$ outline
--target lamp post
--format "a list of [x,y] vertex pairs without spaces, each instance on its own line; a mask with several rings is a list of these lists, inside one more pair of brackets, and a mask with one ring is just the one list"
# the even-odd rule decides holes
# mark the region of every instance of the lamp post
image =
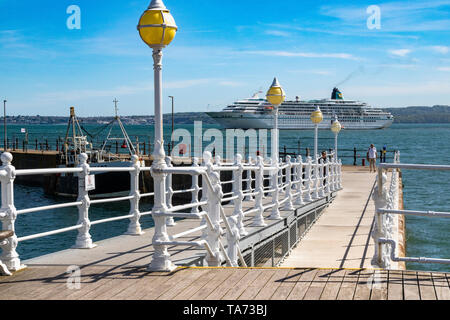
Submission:
[[173,149],[173,143],[172,139],[174,131],[174,96],[169,96],[170,99],[171,97],[172,107],[172,124],[171,133],[171,137],[172,151]]
[[7,100],[6,99],[3,101],[4,105],[4,152],[8,151],[7,150],[7,128],[6,111],[6,104]]
[[279,158],[278,123],[278,112],[279,106],[284,102],[285,98],[285,93],[283,89],[278,82],[277,78],[274,78],[274,80],[266,95],[266,100],[272,105],[273,109],[274,118],[273,119],[273,129],[271,141],[272,147],[271,146],[272,152],[272,158],[273,164],[278,163]]
[[278,220],[282,218],[279,211],[279,204],[278,197],[279,199],[278,176],[279,151],[278,126],[278,109],[285,99],[285,93],[284,91],[278,82],[277,78],[274,78],[274,80],[266,95],[267,101],[273,106],[274,118],[274,125],[271,137],[272,151],[272,166],[277,167],[272,173],[272,184],[271,188],[273,189],[272,202],[273,203],[272,212],[269,219],[274,220]]
[[319,107],[320,106],[317,106],[315,111],[312,112],[310,118],[314,125],[315,129],[314,149],[314,159],[317,159],[318,145],[318,125],[322,122],[323,118],[323,115]]
[[338,157],[337,153],[338,139],[338,135],[342,128],[342,127],[336,115],[335,114],[333,122],[331,126],[331,130],[335,135],[335,158],[337,161]]
[[141,39],[153,50],[154,70],[154,91],[155,135],[152,168],[152,174],[154,182],[154,206],[152,211],[152,215],[155,223],[155,233],[153,238],[154,248],[154,252],[152,261],[148,268],[149,270],[166,271],[172,271],[175,267],[169,259],[169,254],[165,245],[156,244],[154,243],[168,241],[167,231],[165,222],[166,218],[165,213],[167,212],[165,175],[161,170],[167,167],[165,159],[163,132],[162,91],[162,50],[165,46],[169,45],[174,38],[177,31],[177,27],[172,16],[161,0],[152,0],[147,10],[143,13],[137,26]]

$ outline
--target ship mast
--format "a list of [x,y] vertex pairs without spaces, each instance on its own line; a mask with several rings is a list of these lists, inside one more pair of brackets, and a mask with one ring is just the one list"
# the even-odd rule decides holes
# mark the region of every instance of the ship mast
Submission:
[[[108,141],[115,140],[120,140],[124,139],[124,141],[130,155],[135,155],[137,154],[136,150],[123,125],[119,115],[118,114],[118,101],[119,100],[115,99],[113,100],[115,112],[115,117],[113,121],[111,122],[109,131],[106,139],[102,147],[101,152],[103,154],[105,149],[108,142]],[[121,131],[123,137],[122,138],[116,137],[111,137],[111,133],[115,123],[116,121]]]
[[[70,116],[66,132],[64,143],[64,151],[65,161],[66,165],[72,164],[77,165],[78,161],[77,155],[87,151],[87,147],[89,143],[86,136],[84,135],[75,113],[75,108],[70,106]],[[70,137],[69,132],[72,131],[72,135]]]

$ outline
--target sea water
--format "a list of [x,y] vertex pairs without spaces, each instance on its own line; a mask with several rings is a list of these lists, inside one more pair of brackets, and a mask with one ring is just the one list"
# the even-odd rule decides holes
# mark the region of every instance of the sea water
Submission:
[[[338,152],[344,164],[353,164],[353,148],[357,147],[357,164],[361,165],[370,144],[374,144],[379,151],[385,145],[388,151],[387,163],[392,161],[393,150],[400,150],[402,163],[429,164],[450,164],[450,124],[395,124],[391,127],[383,130],[341,131],[338,137]],[[448,205],[450,197],[450,172],[418,170],[403,170],[403,192],[405,209],[414,210],[450,211]],[[406,216],[407,257],[422,257],[450,258],[450,219]],[[16,222],[16,232],[19,237],[75,225],[78,218],[77,208],[64,208],[62,209],[20,215]],[[77,230],[61,234],[19,243],[17,250],[22,260],[69,248],[75,243]],[[40,142],[47,140],[54,150],[57,137],[64,138],[66,127],[61,125],[10,125],[8,129],[8,137],[24,139],[21,128],[28,129],[29,145],[34,148],[36,138]],[[15,185],[15,206],[20,209],[66,202],[68,199],[46,196],[40,188]],[[313,151],[314,131],[280,131],[280,151],[283,152],[285,145],[288,152],[299,153],[305,157],[306,147]],[[91,221],[124,215],[129,212],[129,202],[109,204],[92,205],[89,212]],[[124,220],[92,226],[91,233],[93,240],[97,241],[123,234],[127,230],[128,220]],[[153,140],[153,130],[152,126],[127,125],[126,130],[133,141],[148,142]],[[334,134],[326,130],[319,132],[318,151],[334,148]],[[423,270],[450,271],[450,265],[420,264],[407,264],[408,269]],[[154,225],[150,215],[140,219],[144,229]],[[141,201],[141,212],[151,210],[151,203]],[[169,142],[171,131],[170,126],[165,126],[165,140]],[[96,132],[101,126],[87,125],[86,129],[90,132]],[[193,125],[182,125],[175,128],[184,128],[193,133]],[[106,138],[100,134],[95,140],[100,144]],[[204,130],[220,127],[213,125],[203,125]],[[113,132],[117,137],[121,135],[117,127]],[[203,147],[209,144],[205,142]]]

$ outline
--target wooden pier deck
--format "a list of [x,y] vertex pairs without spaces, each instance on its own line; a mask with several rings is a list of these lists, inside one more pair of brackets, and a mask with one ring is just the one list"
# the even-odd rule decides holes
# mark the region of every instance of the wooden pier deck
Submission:
[[[366,168],[343,167],[344,189],[327,209],[285,260],[282,268],[217,268],[181,267],[171,273],[149,272],[145,270],[154,251],[151,243],[153,229],[147,229],[145,235],[139,237],[126,235],[97,242],[98,247],[90,250],[71,249],[24,261],[28,268],[16,273],[11,277],[0,277],[0,300],[32,299],[43,300],[51,299],[82,300],[158,300],[321,300],[416,300],[421,299],[450,300],[450,273],[403,271],[372,270],[367,262],[371,259],[373,245],[370,238],[370,226],[373,219],[373,206],[369,197],[375,176],[368,173]],[[201,256],[204,252],[195,248],[168,247],[174,264],[182,264],[196,255]],[[81,286],[79,290],[68,288],[68,266],[80,266]],[[198,221],[184,220],[169,229],[172,234],[198,225]],[[179,239],[185,241],[198,239],[200,233]],[[245,202],[244,208],[251,209],[254,202]],[[251,217],[246,217],[246,225],[251,224]],[[282,211],[282,217],[293,213]],[[267,220],[269,224],[285,223]],[[250,234],[258,230],[248,227]]]
[[79,290],[69,289],[67,285],[68,275],[64,266],[46,266],[34,267],[16,274],[12,277],[0,277],[0,300],[121,300],[450,300],[450,274],[429,272],[372,270],[364,269],[278,268],[263,269],[255,268],[180,268],[171,273],[151,273],[142,267],[130,267],[125,265],[108,267],[88,266],[81,268],[81,285]]

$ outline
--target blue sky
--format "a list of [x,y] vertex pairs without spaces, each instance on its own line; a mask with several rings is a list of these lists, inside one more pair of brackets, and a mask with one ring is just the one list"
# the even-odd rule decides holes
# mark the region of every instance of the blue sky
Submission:
[[[266,91],[274,76],[278,77],[289,98],[313,99],[329,97],[334,86],[346,79],[339,87],[346,98],[365,101],[376,107],[399,107],[413,105],[450,104],[450,0],[376,2],[354,1],[310,1],[288,0],[278,2],[263,0],[224,1],[220,0],[164,0],[180,28],[173,43],[164,50],[164,112],[170,112],[169,94],[175,96],[177,112],[219,110],[236,99],[248,97],[260,89]],[[8,99],[9,115],[67,115],[71,105],[75,106],[79,116],[113,115],[113,98],[118,98],[121,115],[153,114],[153,77],[151,51],[140,39],[136,27],[140,15],[149,4],[150,0],[69,0],[12,1],[0,0],[0,99]],[[66,8],[71,5],[78,5],[81,10],[81,30],[68,30]],[[378,5],[381,10],[381,29],[368,30],[366,22],[369,16],[366,11],[368,5]]]

